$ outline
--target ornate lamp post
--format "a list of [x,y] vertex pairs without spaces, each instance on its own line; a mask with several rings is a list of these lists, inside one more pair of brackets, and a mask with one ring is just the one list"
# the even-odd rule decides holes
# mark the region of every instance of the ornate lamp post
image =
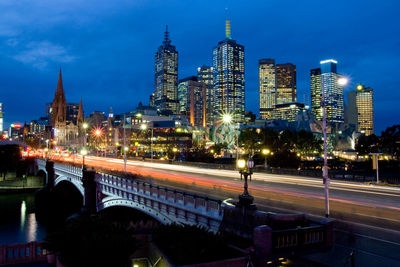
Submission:
[[254,162],[252,158],[248,158],[250,159],[246,163],[246,159],[241,159],[237,161],[237,166],[242,177],[243,174],[244,180],[244,192],[240,195],[239,196],[239,206],[246,207],[252,207],[254,198],[249,194],[248,189],[248,182],[247,180],[249,175],[253,174],[252,170],[254,167]]
[[82,157],[82,169],[85,169],[85,156],[87,155],[87,151],[85,147],[83,147],[80,152],[80,153]]
[[264,167],[266,170],[268,166],[267,163],[267,155],[271,153],[269,149],[262,149],[262,154],[264,155],[265,159],[264,163]]

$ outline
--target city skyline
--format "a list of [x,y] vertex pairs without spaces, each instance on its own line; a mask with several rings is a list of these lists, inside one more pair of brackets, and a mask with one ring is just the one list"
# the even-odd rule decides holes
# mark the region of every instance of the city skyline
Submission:
[[[162,35],[167,23],[174,44],[179,52],[179,79],[196,74],[198,67],[212,64],[212,49],[224,36],[225,6],[229,6],[232,29],[232,37],[245,47],[246,109],[258,114],[258,59],[273,58],[278,62],[289,62],[297,66],[297,80],[298,102],[310,102],[310,82],[309,71],[317,66],[321,59],[333,58],[339,61],[340,73],[350,77],[350,83],[345,89],[345,94],[354,89],[359,82],[374,87],[375,132],[379,135],[386,127],[399,123],[395,115],[400,111],[396,101],[400,94],[395,90],[399,79],[396,75],[395,64],[399,56],[397,48],[399,37],[387,33],[393,31],[399,23],[388,15],[375,18],[379,14],[393,12],[399,4],[394,1],[377,4],[368,1],[361,6],[350,3],[333,7],[331,13],[321,14],[325,4],[313,7],[312,11],[306,11],[314,2],[292,4],[302,9],[297,13],[290,11],[280,18],[291,18],[285,23],[269,23],[256,18],[264,10],[277,11],[282,4],[258,2],[250,6],[234,1],[212,5],[214,9],[207,9],[199,2],[181,4],[174,1],[160,5],[141,2],[137,4],[107,3],[94,7],[93,3],[82,3],[71,1],[70,6],[66,4],[56,5],[43,0],[40,4],[26,4],[20,7],[11,3],[1,3],[0,15],[8,20],[0,30],[1,58],[0,71],[0,86],[6,127],[15,122],[27,122],[45,115],[45,104],[49,102],[56,86],[56,77],[60,66],[63,71],[65,89],[68,93],[67,102],[78,102],[82,97],[86,116],[94,110],[107,111],[111,105],[117,114],[131,110],[140,102],[148,103],[148,97],[154,90],[154,53],[162,40]],[[181,15],[180,19],[161,13],[164,7]],[[144,16],[149,10],[155,11],[156,19]],[[290,44],[281,43],[280,35],[286,35]],[[324,16],[328,19],[322,25],[315,23]],[[339,11],[341,22],[331,21]],[[32,9],[31,13],[22,19],[26,8]],[[323,27],[330,27],[329,35],[323,33]],[[71,22],[64,14],[74,14]],[[183,13],[190,5],[194,11]],[[280,17],[272,13],[272,20]],[[181,19],[186,19],[187,23],[181,23]],[[354,26],[347,29],[349,22]],[[302,23],[295,24],[296,20]]]

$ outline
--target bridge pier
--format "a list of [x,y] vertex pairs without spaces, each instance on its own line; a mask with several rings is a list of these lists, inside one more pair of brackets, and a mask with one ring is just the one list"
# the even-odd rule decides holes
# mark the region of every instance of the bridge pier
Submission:
[[95,180],[95,176],[96,172],[92,170],[83,169],[82,172],[83,178],[82,176],[82,181],[84,189],[84,205],[81,211],[82,213],[91,215],[96,213],[97,199],[97,185]]
[[52,189],[54,188],[55,176],[54,166],[54,162],[52,161],[47,160],[46,162],[45,169],[46,167],[47,177],[46,186],[48,189]]

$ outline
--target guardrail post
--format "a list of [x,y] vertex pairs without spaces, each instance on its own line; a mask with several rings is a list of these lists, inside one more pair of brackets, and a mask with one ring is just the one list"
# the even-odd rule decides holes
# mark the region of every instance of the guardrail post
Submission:
[[253,240],[255,248],[256,266],[267,266],[267,258],[272,255],[272,230],[269,226],[265,225],[261,225],[254,228],[253,233]]
[[324,226],[325,242],[324,242],[326,247],[330,247],[332,246],[334,242],[333,233],[333,220],[329,218],[324,218],[321,222],[322,225]]

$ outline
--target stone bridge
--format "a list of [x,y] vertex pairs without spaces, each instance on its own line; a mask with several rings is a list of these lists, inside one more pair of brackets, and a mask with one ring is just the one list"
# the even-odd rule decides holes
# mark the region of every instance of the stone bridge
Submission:
[[[47,162],[42,159],[36,159],[37,171],[42,171],[46,173],[47,181],[50,184],[54,178],[54,186],[64,181],[70,182],[77,188],[84,198],[84,206],[93,209],[97,212],[109,207],[118,206],[123,206],[133,208],[141,211],[149,215],[164,224],[168,224],[173,222],[177,223],[203,226],[213,231],[218,231],[223,216],[222,201],[206,197],[193,194],[134,180],[91,171],[86,171],[81,168],[56,162]],[[47,165],[53,165],[52,168]]]
[[280,214],[258,211],[253,204],[248,206],[228,200],[223,201],[211,198],[151,184],[139,181],[97,172],[61,163],[36,159],[36,171],[46,173],[47,188],[52,188],[58,184],[65,181],[73,184],[82,195],[84,200],[83,211],[92,214],[107,208],[115,206],[124,206],[139,210],[149,215],[164,224],[176,223],[202,226],[214,232],[223,231],[232,232],[243,237],[252,238],[254,245],[257,260],[260,266],[275,255],[292,255],[295,251],[314,250],[318,248],[323,249],[332,245],[333,241],[333,225],[331,219],[314,220],[303,214]]

